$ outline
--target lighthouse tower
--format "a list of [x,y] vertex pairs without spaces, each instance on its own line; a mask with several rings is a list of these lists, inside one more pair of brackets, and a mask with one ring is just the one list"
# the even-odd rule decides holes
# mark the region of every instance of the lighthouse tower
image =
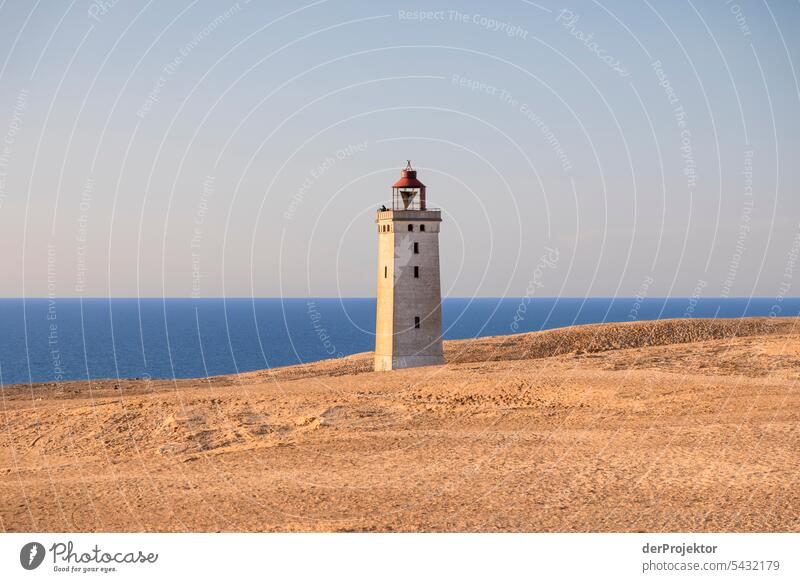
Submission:
[[418,180],[409,160],[398,181],[392,185],[392,209],[381,208],[377,213],[378,245],[378,270],[375,359],[374,366],[376,371],[439,364],[443,364],[439,251],[439,234],[442,211],[426,206],[426,186]]

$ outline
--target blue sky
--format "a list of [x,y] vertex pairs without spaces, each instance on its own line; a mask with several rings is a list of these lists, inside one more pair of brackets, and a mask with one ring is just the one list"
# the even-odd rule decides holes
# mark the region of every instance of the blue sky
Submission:
[[795,68],[800,5],[794,2],[419,2],[402,5],[385,2],[117,2],[4,2],[0,8],[0,196],[1,296],[122,296],[373,296],[377,252],[372,212],[390,197],[389,187],[408,157],[413,160],[434,204],[445,212],[441,243],[443,293],[453,296],[524,295],[544,254],[557,250],[558,260],[532,291],[547,296],[676,295],[798,295],[792,283],[800,233],[797,150],[800,95]]

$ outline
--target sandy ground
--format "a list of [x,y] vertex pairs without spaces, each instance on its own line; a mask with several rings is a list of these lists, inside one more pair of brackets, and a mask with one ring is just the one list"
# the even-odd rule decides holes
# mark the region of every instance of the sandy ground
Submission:
[[588,326],[531,334],[447,343],[445,366],[381,373],[370,372],[370,355],[227,377],[177,381],[116,381],[4,387],[0,422],[0,530],[11,531],[800,531],[800,320],[745,319],[647,322]]

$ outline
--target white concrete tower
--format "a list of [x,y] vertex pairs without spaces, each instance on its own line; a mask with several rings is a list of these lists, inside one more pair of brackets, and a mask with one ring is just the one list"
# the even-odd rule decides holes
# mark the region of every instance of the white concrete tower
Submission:
[[378,273],[376,323],[375,371],[439,364],[443,364],[439,248],[441,210],[428,208],[426,204],[426,186],[419,181],[409,161],[400,178],[392,187],[392,206],[390,210],[384,206],[377,212],[378,238]]

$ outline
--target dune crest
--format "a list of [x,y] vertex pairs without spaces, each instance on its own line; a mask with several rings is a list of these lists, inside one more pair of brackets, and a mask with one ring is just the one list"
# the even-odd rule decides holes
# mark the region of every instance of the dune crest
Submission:
[[[747,336],[787,333],[795,329],[795,319],[747,318],[743,319],[679,319],[582,325],[535,332],[461,340],[444,341],[445,359],[447,363],[458,363],[548,358],[566,354],[597,353],[606,351],[688,343]],[[257,376],[268,376],[284,379],[331,375],[354,374],[372,371],[372,352],[365,352],[342,358],[251,373]]]

